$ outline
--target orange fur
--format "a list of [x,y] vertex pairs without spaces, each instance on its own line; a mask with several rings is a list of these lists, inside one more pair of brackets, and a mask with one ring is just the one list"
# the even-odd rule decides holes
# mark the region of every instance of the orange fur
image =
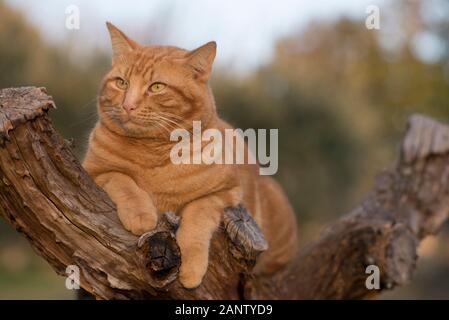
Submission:
[[[288,262],[296,252],[297,240],[296,222],[290,204],[278,184],[271,177],[259,176],[258,165],[192,164],[174,165],[170,160],[170,151],[176,142],[170,141],[170,129],[181,128],[192,130],[192,120],[200,120],[203,129],[214,128],[221,130],[232,127],[218,117],[212,93],[208,85],[208,81],[217,46],[212,42],[192,51],[166,46],[140,46],[108,22],[113,49],[113,66],[102,82],[98,103],[99,121],[91,133],[88,150],[83,164],[88,172],[116,203],[119,217],[125,228],[138,236],[154,228],[159,214],[172,210],[181,216],[181,223],[176,236],[180,247],[182,260],[179,277],[182,284],[188,289],[198,286],[207,270],[210,239],[219,225],[224,208],[242,203],[252,214],[264,233],[269,243],[269,249],[262,254],[256,267],[257,272],[271,272]],[[163,89],[159,92],[153,92],[148,88],[154,83],[163,83]]]

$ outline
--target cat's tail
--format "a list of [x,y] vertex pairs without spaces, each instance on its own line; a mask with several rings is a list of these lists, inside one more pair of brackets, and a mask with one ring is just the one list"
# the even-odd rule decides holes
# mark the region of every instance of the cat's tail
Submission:
[[295,256],[298,250],[298,236],[296,216],[286,196],[281,187],[273,178],[266,176],[259,176],[259,184],[258,188],[261,213],[261,228],[268,242],[269,247],[267,251],[261,254],[254,270],[257,273],[272,273],[292,260]]

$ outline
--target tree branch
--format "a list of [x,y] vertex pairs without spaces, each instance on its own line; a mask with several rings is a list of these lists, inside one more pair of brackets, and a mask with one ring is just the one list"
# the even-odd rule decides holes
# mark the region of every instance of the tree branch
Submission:
[[393,168],[380,174],[371,193],[361,205],[332,225],[315,241],[299,252],[295,261],[271,276],[254,276],[251,271],[258,255],[266,249],[266,243],[258,227],[243,207],[226,208],[222,227],[213,237],[210,252],[210,265],[202,285],[194,290],[186,290],[176,281],[180,260],[179,248],[174,237],[179,218],[171,212],[161,216],[157,229],[138,238],[125,231],[118,220],[115,207],[105,192],[98,188],[76,159],[68,143],[56,133],[46,112],[55,106],[43,88],[26,87],[0,90],[0,212],[15,229],[24,234],[39,254],[48,261],[58,274],[65,275],[66,265],[78,265],[81,270],[81,286],[99,299],[132,299],[155,298],[190,299],[301,299],[338,299],[371,297],[380,291],[365,289],[366,265],[375,264],[380,268],[382,289],[404,284],[410,280],[417,259],[416,248],[423,237],[436,233],[447,218],[449,205],[449,127],[422,116],[413,116],[410,120],[397,163]]

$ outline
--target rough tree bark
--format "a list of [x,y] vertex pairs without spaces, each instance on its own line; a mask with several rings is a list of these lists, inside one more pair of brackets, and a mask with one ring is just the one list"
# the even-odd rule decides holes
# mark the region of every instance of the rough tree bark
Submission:
[[[0,213],[16,230],[22,233],[41,256],[46,259],[58,274],[65,275],[67,265],[77,265],[81,270],[81,286],[98,299],[131,299],[154,298],[190,299],[348,299],[373,297],[381,291],[408,282],[415,267],[417,246],[425,236],[436,233],[448,217],[449,197],[449,127],[420,115],[411,116],[396,164],[378,176],[372,191],[358,207],[323,231],[316,240],[301,250],[293,262],[272,276],[254,276],[251,271],[259,253],[266,249],[266,243],[258,227],[243,207],[226,208],[221,228],[213,237],[210,253],[210,265],[202,285],[194,290],[185,290],[176,279],[181,257],[174,236],[179,221],[174,213],[164,214],[156,230],[139,238],[125,231],[118,220],[115,207],[104,191],[97,187],[80,165],[69,145],[53,128],[47,113],[55,105],[43,88],[26,87],[0,90]],[[373,263],[381,269],[381,290],[368,290],[365,286],[366,275],[365,268]]]

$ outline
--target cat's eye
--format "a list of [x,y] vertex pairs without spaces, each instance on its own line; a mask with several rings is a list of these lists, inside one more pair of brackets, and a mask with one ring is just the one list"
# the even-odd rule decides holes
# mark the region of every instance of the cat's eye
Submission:
[[116,85],[119,89],[124,90],[128,89],[128,85],[129,85],[128,81],[125,80],[121,78],[117,78],[116,81]]
[[159,92],[165,88],[167,86],[164,84],[159,82],[155,82],[157,83],[153,83],[149,88],[149,91],[155,93]]

